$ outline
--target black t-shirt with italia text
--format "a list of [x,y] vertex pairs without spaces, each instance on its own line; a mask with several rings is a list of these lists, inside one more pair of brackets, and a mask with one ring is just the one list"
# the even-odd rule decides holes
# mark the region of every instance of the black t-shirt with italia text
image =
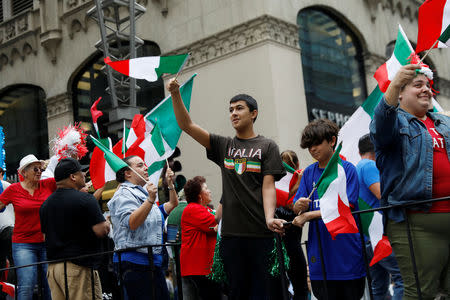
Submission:
[[236,137],[232,138],[211,134],[210,139],[211,149],[207,151],[207,157],[221,168],[222,178],[222,202],[223,208],[222,231],[222,236],[241,237],[269,237],[274,234],[267,227],[264,213],[262,191],[263,179],[265,175],[273,175],[276,182],[285,175],[285,170],[282,164],[278,147],[275,142],[262,136],[258,136],[250,139],[240,139]]
[[[71,189],[59,188],[41,205],[40,211],[41,229],[45,235],[45,239],[47,250],[47,257],[49,260],[60,259],[101,252],[101,242],[92,229],[92,226],[105,221],[96,199],[90,194]],[[77,265],[98,268],[102,256],[94,256],[71,261]]]

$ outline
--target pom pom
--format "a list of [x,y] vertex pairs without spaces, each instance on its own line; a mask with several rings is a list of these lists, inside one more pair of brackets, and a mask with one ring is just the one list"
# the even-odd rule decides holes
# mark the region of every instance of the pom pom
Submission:
[[433,79],[433,73],[429,67],[429,66],[420,61],[420,57],[415,53],[413,53],[409,56],[408,60],[409,59],[411,64],[420,64],[421,68],[420,70],[417,70],[417,72],[422,74],[425,75],[431,82]]
[[54,145],[53,150],[59,161],[60,160],[69,157],[75,158],[79,160],[87,154],[88,150],[86,146],[86,141],[87,135],[84,130],[80,128],[80,123],[75,123],[74,125],[70,125],[64,128],[63,130],[59,129],[58,136],[53,139]]

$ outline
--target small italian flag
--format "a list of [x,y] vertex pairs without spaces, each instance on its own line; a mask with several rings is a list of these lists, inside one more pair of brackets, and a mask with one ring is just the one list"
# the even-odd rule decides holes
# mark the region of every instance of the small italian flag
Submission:
[[343,126],[339,132],[338,143],[342,143],[342,148],[341,153],[346,159],[348,161],[355,165],[361,160],[358,149],[358,143],[360,138],[364,135],[369,133],[369,125],[373,117],[375,107],[377,106],[383,95],[378,86],[377,86],[361,106],[357,109]]
[[277,207],[280,206],[287,206],[287,205],[292,203],[293,202],[293,198],[295,195],[290,198],[289,199],[289,195],[290,187],[297,181],[299,173],[296,172],[296,170],[284,162],[283,161],[283,165],[286,171],[286,175],[282,177],[279,181],[275,182],[276,191]]
[[388,61],[378,68],[374,75],[374,76],[378,83],[380,90],[385,93],[389,85],[395,76],[398,71],[401,67],[410,63],[409,59],[411,55],[414,51],[404,31],[399,24],[399,28],[396,42],[393,54]]
[[320,200],[320,212],[324,223],[333,240],[338,234],[345,233],[357,233],[358,231],[355,220],[352,215],[350,208],[346,190],[347,182],[345,171],[342,165],[342,160],[339,155],[342,145],[340,144],[331,158],[321,176],[315,186]]
[[[157,106],[144,116],[145,126],[145,138],[139,143],[135,142],[133,146],[128,149],[127,156],[133,155],[137,155],[142,158],[148,167],[149,181],[157,185],[163,168],[166,163],[166,159],[170,157],[174,152],[182,132],[177,123],[174,112],[171,95],[161,101]],[[185,107],[189,112],[193,83],[193,79],[198,74],[195,74],[180,87],[180,91]]]
[[115,70],[127,76],[138,79],[144,79],[150,82],[154,82],[163,74],[176,74],[183,68],[190,54],[181,54],[183,55],[165,56],[152,56],[116,61],[111,61],[110,57],[105,57],[104,62],[110,66]]
[[[434,44],[434,48],[445,48],[450,47],[450,1],[446,0],[427,0],[419,7],[418,24],[418,33],[416,51],[418,53],[431,48]],[[436,40],[439,43],[435,44]]]
[[[369,125],[373,117],[374,110],[384,95],[381,86],[383,86],[385,91],[400,68],[404,65],[409,63],[409,58],[413,53],[413,49],[400,25],[393,55],[386,63],[379,67],[374,76],[377,80],[378,84],[361,106],[354,112],[350,118],[344,125],[339,132],[338,143],[342,142],[342,149],[341,153],[347,160],[355,165],[360,161],[360,156],[357,150],[359,138],[369,132]],[[433,98],[433,106],[435,112],[444,111],[438,102]],[[422,70],[427,69],[422,67]]]
[[107,183],[105,182],[111,181],[116,179],[115,173],[122,167],[128,165],[119,158],[119,155],[122,155],[122,143],[117,143],[113,148],[110,138],[98,140],[91,136],[94,143],[97,147],[93,151],[90,163],[90,174],[93,186],[96,190],[102,187]]
[[0,282],[1,291],[7,294],[7,298],[5,299],[14,299],[15,295],[15,286],[9,283],[5,282]]
[[[363,233],[370,238],[371,244],[373,251],[374,255],[369,265],[372,266],[379,261],[388,256],[392,253],[392,248],[388,239],[387,236],[383,235],[384,230],[383,221],[383,216],[380,212],[376,211],[374,212],[362,213],[360,215],[362,226]],[[362,210],[372,209],[372,207],[365,201],[359,197],[358,201],[359,209]]]
[[103,114],[103,112],[98,110],[97,107],[98,104],[102,98],[103,97],[99,97],[93,104],[90,109],[92,117],[94,127],[98,137],[100,138],[100,136],[97,122],[98,118],[102,116]]

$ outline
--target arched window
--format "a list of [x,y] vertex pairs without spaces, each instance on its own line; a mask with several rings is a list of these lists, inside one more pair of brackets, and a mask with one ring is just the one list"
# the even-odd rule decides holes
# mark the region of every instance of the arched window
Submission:
[[320,8],[307,8],[300,11],[297,18],[297,22],[299,26],[299,41],[301,53],[303,73],[309,120],[321,118],[327,118],[342,126],[349,117],[364,100],[367,96],[362,48],[354,33],[341,21],[333,15]]
[[[112,106],[110,96],[105,90],[108,86],[107,75],[101,70],[104,66],[103,58],[103,54],[99,53],[92,58],[92,60],[88,62],[74,78],[72,85],[73,106],[74,118],[75,122],[82,122],[82,127],[88,129],[89,133],[95,135],[93,129],[90,108],[95,100],[102,96],[102,99],[97,107],[105,114],[98,120],[99,130],[102,138],[111,137],[113,142],[117,141],[117,135],[109,134],[107,130],[107,123],[109,122],[108,111]],[[137,92],[137,105],[142,113],[146,113],[164,98],[164,86],[163,81],[160,77],[156,82],[148,82],[144,80],[137,80],[137,84],[140,88]],[[161,54],[160,49],[156,43],[147,42],[137,50],[137,57],[146,56],[158,56]]]
[[7,174],[8,177],[15,176],[21,158],[28,154],[34,154],[40,159],[45,159],[49,157],[49,147],[47,125],[47,111],[45,101],[45,94],[42,88],[30,85],[15,85],[4,90],[0,95],[0,124],[3,128],[5,135],[5,150]]

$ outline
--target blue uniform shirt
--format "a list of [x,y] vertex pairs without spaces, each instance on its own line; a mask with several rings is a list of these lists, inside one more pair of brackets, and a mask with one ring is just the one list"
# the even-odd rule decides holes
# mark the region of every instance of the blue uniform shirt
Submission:
[[[333,241],[324,223],[321,219],[310,221],[308,235],[307,250],[310,275],[311,280],[323,280],[318,240],[317,225],[319,229],[320,239],[323,251],[327,280],[351,280],[361,278],[365,276],[365,272],[359,233],[349,234],[339,234]],[[317,182],[324,170],[318,167],[318,163],[314,163],[305,169],[297,192],[294,199],[294,204],[300,197],[308,197],[312,190],[315,183]],[[350,163],[346,161],[342,161],[342,165],[345,171],[347,182],[347,194],[350,205],[357,209],[358,205],[358,190],[359,188],[357,175],[355,167]],[[311,197],[310,211],[316,210],[320,210],[320,201],[316,190]]]

